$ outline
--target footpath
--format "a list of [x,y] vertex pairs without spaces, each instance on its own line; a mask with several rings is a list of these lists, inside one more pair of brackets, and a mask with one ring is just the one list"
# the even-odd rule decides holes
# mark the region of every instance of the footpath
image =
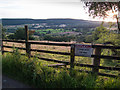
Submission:
[[5,88],[31,88],[31,87],[20,82],[13,79],[6,77],[8,76],[2,75],[2,86],[3,90]]

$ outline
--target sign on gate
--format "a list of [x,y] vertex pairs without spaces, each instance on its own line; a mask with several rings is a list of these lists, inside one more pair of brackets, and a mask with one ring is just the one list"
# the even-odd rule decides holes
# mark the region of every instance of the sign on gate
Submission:
[[76,44],[75,47],[75,54],[76,56],[80,56],[91,57],[93,50],[92,45],[88,45],[80,44]]

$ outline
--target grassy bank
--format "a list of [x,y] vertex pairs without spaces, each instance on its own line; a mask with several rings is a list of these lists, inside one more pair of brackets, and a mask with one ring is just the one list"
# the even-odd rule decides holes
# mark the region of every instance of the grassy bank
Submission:
[[19,52],[15,52],[14,54],[6,53],[2,56],[2,65],[3,73],[11,77],[28,84],[33,87],[40,88],[84,88],[82,89],[91,88],[120,88],[120,80],[119,78],[115,78],[101,77],[100,76],[96,77],[94,75],[83,73],[85,72],[79,73],[81,72],[72,71],[72,76],[68,73],[70,73],[70,71],[65,69],[66,68],[60,69],[56,69],[49,67],[45,66],[49,63],[43,62],[43,61],[38,59],[35,57],[30,59],[25,56],[21,56]]

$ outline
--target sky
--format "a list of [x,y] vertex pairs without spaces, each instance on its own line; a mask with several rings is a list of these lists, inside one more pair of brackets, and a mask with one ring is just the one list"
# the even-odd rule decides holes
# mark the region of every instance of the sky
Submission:
[[0,18],[25,18],[40,19],[57,18],[69,18],[76,19],[93,20],[100,20],[98,19],[93,19],[91,16],[90,18],[88,13],[86,13],[87,11],[87,9],[83,9],[85,8],[82,6],[84,6],[83,2],[80,1],[82,0],[0,0]]

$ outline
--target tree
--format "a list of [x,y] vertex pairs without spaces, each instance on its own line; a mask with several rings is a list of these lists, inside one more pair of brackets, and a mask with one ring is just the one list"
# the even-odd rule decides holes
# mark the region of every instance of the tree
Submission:
[[15,39],[14,34],[10,34],[8,37],[8,39]]
[[[23,28],[18,28],[18,31],[17,29],[15,33],[8,36],[9,40],[10,39],[23,40],[25,40],[25,29]],[[32,34],[29,34],[29,38],[30,40],[34,40],[34,37],[32,37]]]
[[109,32],[109,31],[105,26],[104,28],[103,23],[98,27],[96,29],[92,34],[93,40],[95,41],[99,39],[100,39],[103,34],[108,34]]
[[[90,17],[91,16],[93,16],[93,18],[98,17],[103,18],[107,18],[108,14],[107,15],[108,11],[112,11],[114,13],[120,11],[120,2],[84,2],[86,8],[87,6]],[[120,16],[116,15],[113,17],[117,19],[118,28],[119,34],[120,32],[120,27],[119,20],[118,22],[119,17]]]
[[103,24],[100,25],[100,26],[96,28],[96,29],[92,34],[93,41],[96,43],[109,44],[116,45],[120,45],[120,34],[118,34],[114,32],[110,31],[110,30],[103,26]]
[[18,40],[18,39],[25,40],[25,29],[21,28],[17,28],[19,29],[15,31],[17,32],[14,33],[14,38]]
[[3,28],[2,26],[2,39],[7,39],[7,37],[5,31],[6,33],[6,28]]
[[92,35],[87,35],[85,38],[85,42],[87,43],[91,43],[93,40]]

